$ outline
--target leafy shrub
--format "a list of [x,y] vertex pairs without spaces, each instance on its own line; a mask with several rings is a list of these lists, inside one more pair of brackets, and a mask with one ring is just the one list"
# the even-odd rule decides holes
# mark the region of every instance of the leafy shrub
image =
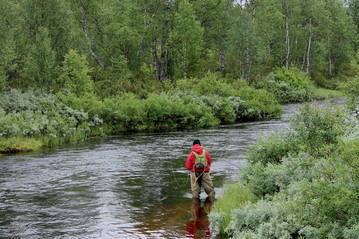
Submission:
[[87,61],[85,57],[80,55],[75,50],[71,50],[65,55],[64,59],[63,64],[61,68],[61,72],[58,80],[62,88],[64,88],[77,96],[81,96],[88,92],[93,92],[93,83],[89,74],[91,70]]
[[[226,83],[226,79],[221,78],[219,74],[214,74],[212,73],[201,79],[195,78],[179,80],[175,83],[177,83],[176,91],[193,91],[195,94],[200,96],[205,95],[217,95],[221,97],[236,96],[238,88],[233,88],[231,84]],[[237,86],[241,83],[237,83]],[[242,80],[237,80],[240,81]]]
[[280,163],[283,157],[287,155],[289,152],[294,153],[299,146],[298,143],[299,143],[297,139],[293,137],[290,132],[281,132],[278,134],[269,136],[269,138],[265,140],[259,140],[259,142],[251,148],[251,150],[247,152],[248,156],[248,161],[252,163],[260,162],[265,165],[268,163]]
[[300,227],[296,222],[295,218],[291,217],[288,211],[288,203],[278,200],[271,201],[261,200],[254,204],[249,204],[239,209],[233,211],[232,220],[230,224],[226,229],[227,233],[241,239],[248,238],[293,238]]
[[332,89],[332,90],[336,89],[339,83],[338,79],[334,78],[329,78],[329,79],[322,75],[321,73],[317,72],[312,72],[310,75],[311,79],[315,82],[317,86],[322,87],[326,89]]
[[356,111],[359,104],[359,76],[356,76],[356,77],[348,79],[347,81],[342,83],[339,87],[342,90],[346,93],[351,97],[351,99],[348,103],[350,110],[355,111]]
[[264,164],[271,163],[281,163],[281,159],[289,154],[294,155],[301,151],[308,152],[312,154],[322,155],[333,149],[343,135],[345,128],[343,125],[350,123],[344,115],[346,114],[344,110],[337,107],[329,107],[325,110],[314,107],[306,105],[300,109],[300,113],[292,119],[291,126],[287,131],[283,131],[271,136],[266,140],[260,140],[248,153],[248,161],[253,163],[260,162]]
[[[359,120],[341,109],[330,107],[322,109],[316,107],[304,106],[298,116],[293,120],[289,129],[260,142],[250,150],[248,164],[241,174],[240,179],[250,193],[263,200],[250,204],[244,204],[238,205],[236,210],[218,211],[212,214],[212,220],[219,223],[222,231],[237,238],[356,238],[358,230],[359,210],[358,196],[359,140]],[[219,201],[225,201],[230,195],[224,195]],[[227,217],[227,221],[220,220]]]
[[282,114],[282,107],[278,103],[274,96],[267,91],[262,89],[258,90],[250,87],[244,87],[239,90],[239,96],[244,102],[244,106],[242,112],[238,113],[236,118],[249,120],[270,118]]
[[248,120],[268,118],[282,114],[282,109],[273,95],[264,90],[257,90],[249,86],[242,80],[233,80],[222,78],[220,78],[218,74],[210,74],[202,79],[189,79],[177,81],[177,86],[174,90],[174,95],[184,98],[187,102],[191,100],[198,102],[203,102],[213,109],[214,115],[223,123],[230,123],[241,120]]
[[301,113],[296,116],[292,124],[292,128],[296,133],[296,137],[301,140],[299,144],[303,147],[303,149],[313,153],[320,153],[321,150],[325,150],[329,148],[329,147],[338,143],[338,141],[343,134],[344,127],[343,129],[345,111],[342,110],[338,107],[330,107],[325,110],[320,109],[312,107],[310,105],[306,105],[301,109]]
[[282,103],[297,102],[302,102],[310,100],[312,97],[312,93],[313,85],[308,76],[303,72],[296,68],[292,68],[288,69],[284,68],[279,68],[273,72],[275,73],[270,73],[267,77],[255,83],[255,87],[265,89],[276,96],[277,100]]
[[148,124],[152,124],[152,127],[157,128],[176,128],[199,127],[207,127],[218,123],[213,114],[211,108],[210,108],[204,104],[195,104],[192,102],[184,103],[181,99],[163,94],[159,95],[152,94],[145,100],[145,104],[147,113],[147,120],[149,120]]
[[1,101],[0,102],[0,106],[6,113],[26,111],[26,110],[37,111],[45,111],[54,107],[59,103],[56,96],[51,94],[47,94],[39,90],[29,89],[25,92],[21,92],[20,90],[16,89],[11,89],[6,91],[2,91],[0,94]]
[[[0,137],[8,139],[19,139],[19,141],[25,141],[32,142],[29,140],[23,140],[29,137],[40,140],[43,145],[56,145],[68,142],[76,141],[85,139],[90,135],[98,134],[97,129],[103,122],[96,116],[90,118],[87,113],[82,110],[77,110],[67,106],[60,101],[58,97],[52,94],[47,94],[40,91],[29,90],[23,93],[14,89],[0,93],[3,100],[0,105]],[[20,147],[6,146],[11,152]],[[22,149],[28,148],[32,146],[22,147]]]

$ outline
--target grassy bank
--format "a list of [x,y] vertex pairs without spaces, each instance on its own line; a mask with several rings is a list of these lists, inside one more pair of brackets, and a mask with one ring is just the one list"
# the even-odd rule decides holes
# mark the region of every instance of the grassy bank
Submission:
[[[355,239],[359,233],[359,203],[358,199],[359,151],[359,120],[346,110],[338,107],[330,107],[326,109],[321,109],[307,105],[301,109],[301,113],[296,116],[288,129],[273,135],[267,139],[261,141],[248,152],[248,163],[245,168],[241,169],[239,182],[228,186],[228,190],[219,198],[211,215],[211,220],[227,237],[242,238],[333,238]],[[240,200],[235,199],[239,196]]]

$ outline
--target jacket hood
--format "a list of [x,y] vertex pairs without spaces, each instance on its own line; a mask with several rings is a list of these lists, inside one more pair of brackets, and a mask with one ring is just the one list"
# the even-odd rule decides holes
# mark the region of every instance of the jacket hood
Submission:
[[201,145],[197,144],[196,144],[192,147],[192,151],[198,154],[202,154],[203,150],[203,147]]

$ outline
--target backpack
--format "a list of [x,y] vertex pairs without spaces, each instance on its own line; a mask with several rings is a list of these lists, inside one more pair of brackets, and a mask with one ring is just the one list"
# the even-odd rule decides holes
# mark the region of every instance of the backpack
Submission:
[[195,162],[195,171],[196,177],[199,177],[203,172],[207,166],[208,164],[206,156],[206,152],[203,148],[203,153],[201,155],[196,153],[192,151],[192,152],[195,156],[196,157]]

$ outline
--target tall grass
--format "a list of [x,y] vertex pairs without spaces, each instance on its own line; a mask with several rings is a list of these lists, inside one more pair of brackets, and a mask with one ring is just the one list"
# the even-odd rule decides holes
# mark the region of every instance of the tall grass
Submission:
[[226,184],[222,195],[216,202],[214,207],[210,215],[211,219],[215,226],[219,227],[220,231],[225,231],[231,221],[232,210],[242,207],[247,204],[254,202],[256,199],[255,195],[251,191],[247,186],[239,182],[234,183],[230,183]]
[[0,153],[10,153],[27,152],[37,150],[44,146],[43,142],[40,140],[34,138],[24,137],[15,136],[15,137],[4,138],[0,137]]

